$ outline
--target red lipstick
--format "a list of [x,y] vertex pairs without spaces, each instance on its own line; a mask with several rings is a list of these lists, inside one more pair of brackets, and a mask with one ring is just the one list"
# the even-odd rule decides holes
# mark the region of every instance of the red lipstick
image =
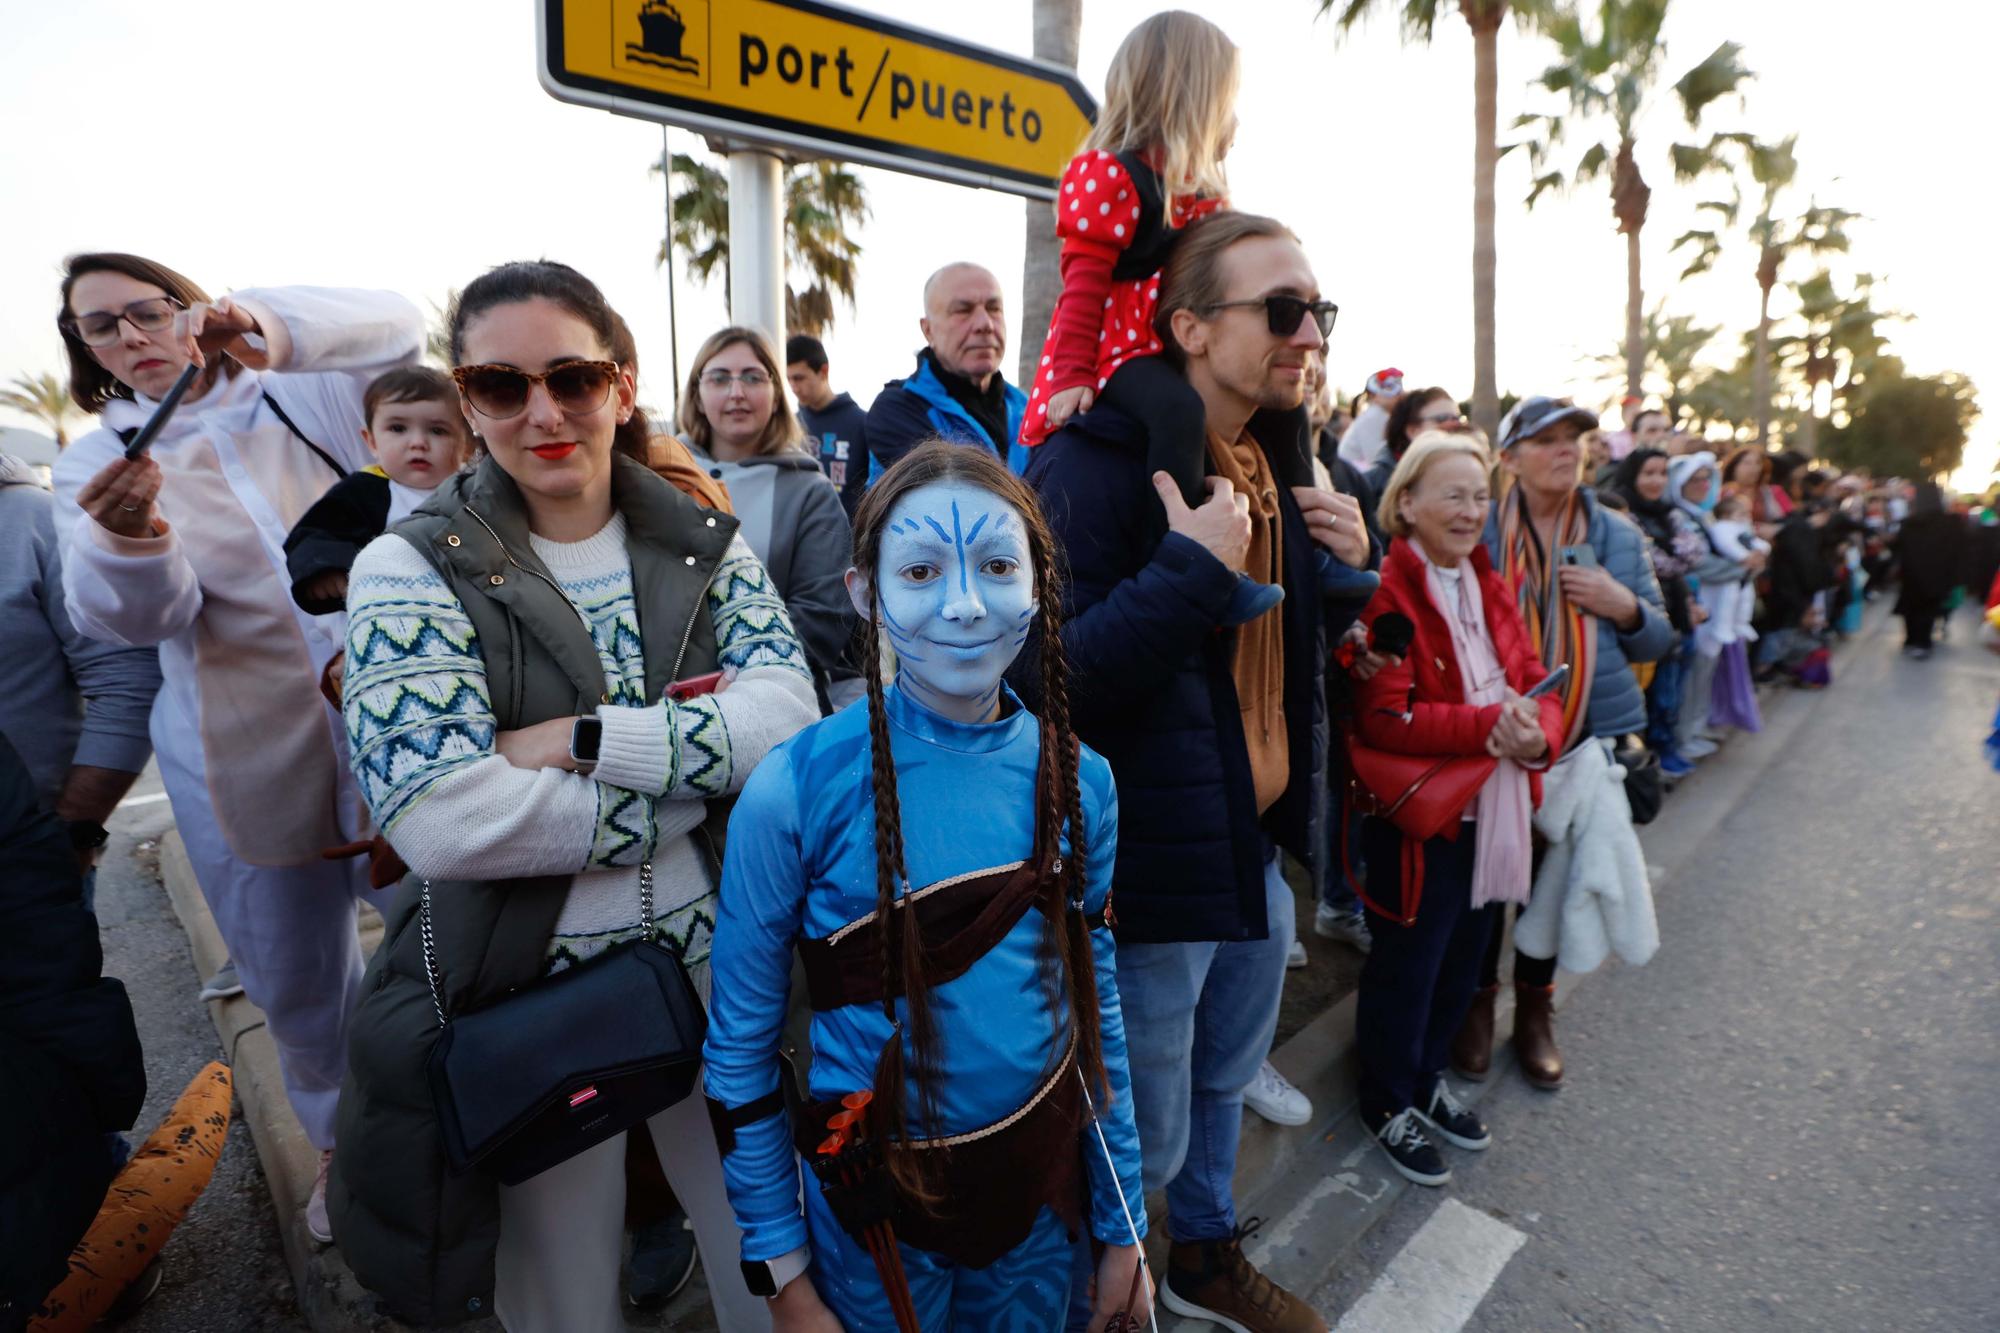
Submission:
[[563,442],[530,447],[530,452],[547,461],[559,461],[569,456],[578,446],[573,442]]

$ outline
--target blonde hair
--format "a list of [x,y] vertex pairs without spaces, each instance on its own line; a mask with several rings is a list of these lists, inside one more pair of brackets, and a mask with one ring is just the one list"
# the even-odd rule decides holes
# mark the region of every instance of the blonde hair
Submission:
[[1095,125],[1079,150],[1115,153],[1159,147],[1163,193],[1170,198],[1191,190],[1219,198],[1228,194],[1223,159],[1228,151],[1240,74],[1240,50],[1220,28],[1191,12],[1177,10],[1158,13],[1133,28],[1115,53],[1106,77],[1104,101]]
[[1415,487],[1432,464],[1446,456],[1461,455],[1473,458],[1490,478],[1494,460],[1484,435],[1477,431],[1446,432],[1433,430],[1423,433],[1412,442],[1395,468],[1384,489],[1378,508],[1378,519],[1384,531],[1393,536],[1408,537],[1412,527],[1401,515],[1400,502],[1404,494]]
[[727,326],[707,338],[695,354],[680,403],[677,424],[688,439],[705,454],[712,454],[713,428],[700,407],[700,380],[709,362],[726,349],[737,344],[748,345],[772,381],[773,412],[752,449],[752,455],[763,456],[802,449],[802,432],[787,397],[785,373],[769,340],[759,331],[743,326]]

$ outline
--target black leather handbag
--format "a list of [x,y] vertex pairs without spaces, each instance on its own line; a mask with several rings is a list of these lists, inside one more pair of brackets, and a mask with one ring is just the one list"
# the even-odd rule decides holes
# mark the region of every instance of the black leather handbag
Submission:
[[427,1068],[447,1160],[454,1174],[476,1169],[514,1186],[682,1101],[695,1089],[706,1025],[705,1011],[679,956],[653,939],[652,866],[641,866],[642,936],[473,1011],[449,1016],[444,1006],[434,947],[429,882],[423,882],[420,923],[427,977],[441,1029]]

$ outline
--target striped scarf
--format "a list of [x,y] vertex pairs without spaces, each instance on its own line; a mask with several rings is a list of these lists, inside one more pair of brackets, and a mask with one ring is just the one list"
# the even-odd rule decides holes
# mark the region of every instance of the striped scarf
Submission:
[[[1553,552],[1544,548],[1529,515],[1525,490],[1517,485],[1500,503],[1500,538],[1502,574],[1515,591],[1529,635],[1548,669],[1567,662],[1572,670],[1563,695],[1564,754],[1587,736],[1587,718],[1598,645],[1596,618],[1568,602],[1556,576],[1558,565]],[[1588,514],[1580,489],[1570,494],[1556,528],[1556,548],[1588,544]]]

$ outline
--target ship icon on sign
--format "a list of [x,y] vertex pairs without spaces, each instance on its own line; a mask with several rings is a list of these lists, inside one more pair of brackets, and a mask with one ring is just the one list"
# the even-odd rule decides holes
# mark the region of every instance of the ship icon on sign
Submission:
[[680,10],[668,0],[644,0],[637,15],[642,41],[625,43],[625,57],[631,61],[692,76],[700,75],[700,62],[693,57],[683,54],[681,48],[687,29]]

